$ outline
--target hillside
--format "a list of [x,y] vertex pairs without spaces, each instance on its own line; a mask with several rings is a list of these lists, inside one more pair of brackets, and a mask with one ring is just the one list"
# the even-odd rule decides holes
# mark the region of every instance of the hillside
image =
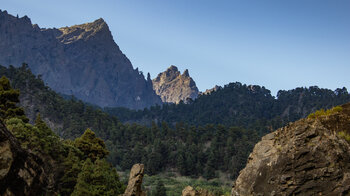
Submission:
[[0,11],[0,64],[19,66],[24,62],[26,62],[35,75],[41,75],[43,80],[47,83],[50,88],[60,93],[68,95],[73,95],[79,99],[92,104],[98,105],[103,107],[107,106],[112,107],[119,106],[137,109],[142,109],[157,104],[161,104],[161,100],[153,91],[151,79],[145,80],[144,75],[136,69],[134,69],[130,61],[122,52],[119,47],[114,41],[108,26],[103,19],[99,19],[91,23],[56,29],[44,29],[32,24],[30,19],[26,16],[20,18],[12,16],[5,11]]
[[118,117],[122,122],[136,122],[144,124],[149,124],[153,121],[158,122],[166,121],[170,126],[180,122],[187,123],[193,125],[216,124],[223,124],[229,126],[242,126],[247,128],[258,129],[262,127],[267,127],[271,130],[278,128],[285,124],[305,117],[309,114],[321,108],[329,108],[346,103],[350,101],[350,96],[346,88],[339,88],[334,91],[313,86],[306,88],[298,88],[286,91],[282,90],[279,91],[276,98],[272,96],[270,91],[264,87],[256,85],[247,85],[236,82],[228,84],[223,87],[219,87],[215,90],[209,93],[200,95],[197,99],[188,104],[165,104],[162,106],[156,106],[146,109],[137,111],[133,110],[127,110],[123,108],[106,108],[105,111]]
[[0,77],[0,153],[0,195],[103,195],[118,195],[124,192],[125,186],[119,181],[119,177],[114,167],[110,164],[105,159],[108,154],[105,144],[100,138],[97,138],[94,132],[88,129],[79,137],[73,141],[69,140],[63,140],[53,133],[38,114],[34,123],[32,124],[27,123],[28,119],[23,115],[23,109],[16,106],[19,100],[19,91],[12,89],[9,80],[5,77]]

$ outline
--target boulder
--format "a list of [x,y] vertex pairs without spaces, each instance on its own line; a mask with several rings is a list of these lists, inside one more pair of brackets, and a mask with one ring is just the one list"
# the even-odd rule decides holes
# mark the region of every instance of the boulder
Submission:
[[263,137],[261,141],[255,145],[253,152],[249,156],[247,165],[241,172],[234,185],[232,192],[232,196],[245,195],[344,195],[350,193],[350,146],[347,140],[350,136],[350,104],[346,104],[342,106],[342,110],[337,112],[329,112],[326,114],[311,118],[303,119],[279,129],[278,130]]

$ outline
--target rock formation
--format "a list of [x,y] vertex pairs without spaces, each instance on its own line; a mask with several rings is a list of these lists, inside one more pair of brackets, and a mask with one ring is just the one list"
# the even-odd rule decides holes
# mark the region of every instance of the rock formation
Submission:
[[338,111],[332,110],[325,112],[320,112],[306,119],[300,120],[265,136],[262,139],[255,147],[253,151],[249,156],[247,165],[240,173],[232,190],[232,195],[328,195],[344,195],[350,193],[350,103],[342,106]]
[[28,64],[34,74],[41,75],[43,80],[54,90],[63,94],[72,95],[84,101],[104,107],[109,106],[122,106],[137,109],[148,107],[155,104],[161,104],[161,100],[153,91],[151,79],[145,80],[144,75],[136,69],[133,69],[131,62],[122,52],[114,41],[107,24],[102,18],[90,23],[57,29],[42,29],[37,25],[32,25],[31,20],[26,16],[20,18],[10,15],[5,11],[0,11],[0,64],[6,66],[10,65],[19,66],[24,62]]
[[196,190],[192,187],[191,186],[187,186],[182,192],[182,196],[215,196],[208,191],[203,189],[197,190]]
[[223,88],[217,85],[216,84],[213,88],[209,89],[208,89],[204,92],[200,92],[200,95],[209,95],[213,92],[217,91],[218,89]]
[[159,74],[156,78],[152,80],[153,84],[153,89],[155,90],[156,94],[160,96],[163,102],[179,103],[181,101],[187,102],[188,97],[193,100],[197,98],[199,92],[194,81],[189,75],[189,73],[187,69],[181,74],[176,66],[172,65],[166,71]]
[[53,182],[50,176],[52,174],[45,172],[45,164],[43,160],[39,157],[21,148],[21,147],[16,138],[6,129],[4,125],[0,121],[0,195],[6,195],[10,196],[15,195],[57,195],[55,192],[55,187]]
[[136,164],[134,165],[133,165],[132,169],[131,169],[129,178],[128,185],[125,191],[124,196],[146,196],[146,192],[142,191],[141,187],[144,174],[144,165],[142,164]]

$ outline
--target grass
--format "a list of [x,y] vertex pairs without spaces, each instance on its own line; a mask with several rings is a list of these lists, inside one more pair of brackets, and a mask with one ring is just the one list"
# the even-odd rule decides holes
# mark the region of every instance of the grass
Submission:
[[[143,189],[147,191],[147,195],[150,196],[154,195],[155,188],[158,181],[162,181],[166,189],[167,196],[178,196],[182,194],[182,190],[187,186],[191,186],[197,190],[204,189],[209,191],[218,196],[221,195],[229,196],[231,191],[232,180],[226,178],[224,174],[218,175],[221,177],[209,180],[201,178],[192,178],[184,176],[181,176],[175,172],[165,172],[163,173],[151,176],[145,175],[143,181],[142,186],[143,184]],[[118,172],[124,182],[128,177],[128,172]]]
[[334,107],[328,110],[320,109],[322,110],[317,110],[316,112],[309,115],[308,116],[309,119],[315,119],[322,116],[328,116],[332,114],[338,113],[338,112],[342,111],[343,108],[341,106],[337,106],[335,107]]

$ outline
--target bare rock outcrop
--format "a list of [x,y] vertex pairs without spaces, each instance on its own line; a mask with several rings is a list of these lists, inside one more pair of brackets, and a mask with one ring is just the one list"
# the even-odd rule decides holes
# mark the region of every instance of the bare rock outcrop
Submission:
[[56,195],[54,183],[50,177],[50,174],[47,174],[45,170],[45,164],[43,160],[39,157],[26,150],[22,149],[17,139],[13,136],[11,132],[6,129],[4,125],[0,122],[0,195],[8,196],[17,195],[15,196],[28,195]]
[[189,75],[187,68],[182,75],[176,66],[172,65],[166,71],[159,74],[156,78],[152,80],[153,86],[154,91],[155,90],[156,94],[160,96],[163,102],[178,103],[181,101],[187,102],[188,97],[193,100],[197,98],[199,92],[193,79]]
[[182,196],[215,196],[212,194],[208,191],[204,189],[197,190],[190,186],[188,186],[184,188],[182,192]]
[[125,191],[124,196],[146,196],[146,194],[141,188],[143,178],[144,174],[144,165],[142,164],[136,164],[134,165],[133,165],[132,169],[131,169],[129,178],[128,185]]
[[130,61],[122,52],[119,47],[115,42],[107,24],[103,19],[99,19],[93,22],[69,27],[47,29],[41,28],[37,25],[32,24],[30,19],[26,16],[19,18],[0,10],[0,64],[4,66],[12,65],[15,66],[21,66],[23,62],[27,63],[34,74],[41,75],[45,83],[54,90],[60,93],[68,95],[72,95],[86,102],[105,107],[121,106],[136,109],[140,109],[162,103],[160,97],[154,93],[151,79],[146,80],[143,74],[138,69],[134,69]]
[[232,196],[245,195],[345,195],[350,193],[350,104],[345,104],[340,111],[325,112],[324,114],[300,120],[265,136],[262,139],[255,147],[253,151],[249,156],[247,165],[240,173],[232,190]]

